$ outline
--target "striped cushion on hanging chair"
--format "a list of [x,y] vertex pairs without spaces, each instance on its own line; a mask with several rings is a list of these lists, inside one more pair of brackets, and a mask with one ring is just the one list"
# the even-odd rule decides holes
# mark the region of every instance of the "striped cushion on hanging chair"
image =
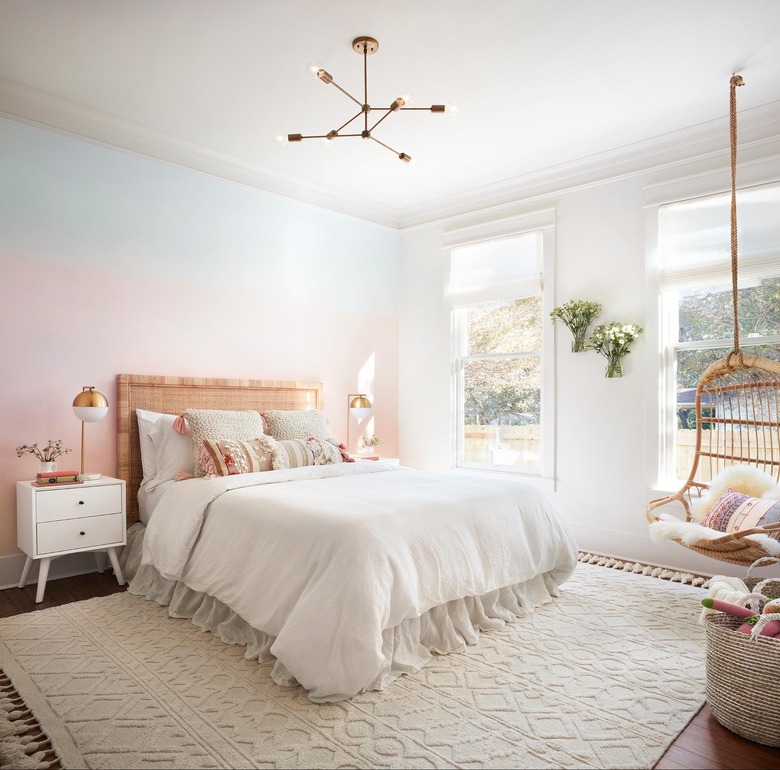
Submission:
[[[710,509],[702,523],[706,527],[719,531],[729,533],[780,522],[780,501],[776,500],[755,498],[728,488],[718,499]],[[780,532],[771,535],[780,539]]]

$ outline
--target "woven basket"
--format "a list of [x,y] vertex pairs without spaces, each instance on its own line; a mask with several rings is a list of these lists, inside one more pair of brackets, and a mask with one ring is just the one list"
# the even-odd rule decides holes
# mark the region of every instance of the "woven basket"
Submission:
[[752,741],[771,746],[780,746],[780,639],[759,636],[753,638],[735,630],[743,623],[740,619],[721,614],[706,615],[704,622],[707,642],[706,673],[706,694],[711,711],[719,723],[728,729]]
[[[763,582],[764,578],[756,578],[752,576],[752,570],[756,567],[768,566],[771,564],[780,564],[780,558],[772,557],[764,557],[755,561],[747,570],[746,577],[744,581],[750,591],[754,591],[757,585]],[[769,599],[775,599],[780,598],[780,578],[769,578],[765,584],[761,587],[760,592]]]

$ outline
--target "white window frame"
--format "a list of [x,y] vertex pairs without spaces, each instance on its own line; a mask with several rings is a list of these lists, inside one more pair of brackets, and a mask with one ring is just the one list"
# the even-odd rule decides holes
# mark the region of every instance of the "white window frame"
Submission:
[[[733,337],[683,342],[679,341],[679,291],[664,291],[661,297],[661,340],[663,352],[662,361],[662,392],[664,396],[661,404],[662,424],[665,428],[662,432],[661,454],[659,466],[659,477],[663,485],[677,487],[686,480],[676,477],[675,437],[676,429],[676,396],[677,392],[676,369],[677,353],[692,350],[708,350],[724,348],[730,351],[733,347]],[[780,345],[780,335],[764,335],[747,337],[740,336],[740,348],[747,354],[751,353],[750,347],[768,345]],[[714,285],[731,292],[731,284],[718,284]],[[780,278],[780,264],[776,275]]]
[[[656,416],[650,436],[657,435],[657,451],[648,453],[648,466],[647,471],[649,499],[658,496],[659,490],[668,491],[676,490],[684,480],[676,477],[674,452],[676,425],[676,376],[675,365],[677,352],[692,349],[732,348],[732,338],[686,342],[679,342],[679,292],[669,288],[662,290],[659,284],[660,245],[659,240],[660,210],[663,205],[698,198],[720,196],[729,190],[722,184],[725,174],[713,172],[712,175],[660,184],[646,189],[645,222],[646,244],[648,327],[655,321],[655,328],[648,336],[647,355],[648,371],[658,370],[657,378],[647,377],[646,404],[655,404],[655,409],[648,409],[648,414]],[[747,167],[744,181],[738,189],[763,185],[780,184],[780,163],[776,162]],[[746,349],[754,345],[780,344],[780,335],[740,338],[741,348]],[[722,285],[731,290],[730,278],[710,282],[709,286]],[[680,291],[689,287],[682,285]]]
[[[554,210],[545,210],[466,228],[457,227],[444,235],[444,249],[538,231],[541,233],[541,253],[542,343],[540,352],[529,351],[497,356],[462,356],[465,332],[464,313],[462,308],[452,308],[452,392],[451,465],[456,468],[515,475],[547,482],[555,482],[555,363],[554,334],[549,315],[553,308],[554,292],[555,217]],[[541,360],[540,422],[542,448],[539,469],[510,465],[495,465],[479,463],[467,463],[461,459],[463,455],[462,436],[464,393],[462,361],[474,358],[516,358],[524,355],[539,355]],[[495,301],[507,301],[507,297],[497,297]],[[480,305],[490,304],[487,300]]]

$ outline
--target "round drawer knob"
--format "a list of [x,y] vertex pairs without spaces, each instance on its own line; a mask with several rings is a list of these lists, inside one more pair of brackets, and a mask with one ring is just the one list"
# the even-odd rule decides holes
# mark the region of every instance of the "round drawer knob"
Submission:
[[84,505],[84,501],[82,500],[80,500],[78,504],[80,505]]
[[85,534],[85,532],[84,531],[80,531],[79,535],[80,534],[82,536],[86,535]]

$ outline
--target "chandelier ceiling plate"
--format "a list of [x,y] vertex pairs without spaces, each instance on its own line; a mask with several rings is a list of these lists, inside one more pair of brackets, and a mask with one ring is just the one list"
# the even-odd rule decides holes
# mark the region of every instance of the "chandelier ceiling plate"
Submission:
[[352,42],[352,46],[355,52],[361,55],[365,54],[367,55],[371,55],[377,52],[379,47],[379,44],[377,40],[368,36],[361,36],[356,38]]

